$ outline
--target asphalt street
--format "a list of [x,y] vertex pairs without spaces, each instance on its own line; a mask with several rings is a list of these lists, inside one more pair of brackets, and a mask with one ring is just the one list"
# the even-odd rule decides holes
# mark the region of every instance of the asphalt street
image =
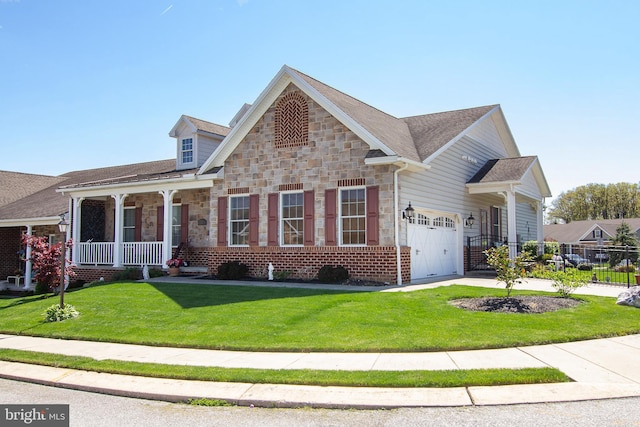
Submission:
[[394,426],[509,426],[605,426],[640,426],[637,411],[640,398],[617,399],[562,403],[472,407],[406,408],[390,410],[358,410],[292,409],[229,407],[203,407],[98,394],[0,379],[0,404],[51,404],[62,403],[70,405],[70,426],[90,427],[137,426],[297,426]]

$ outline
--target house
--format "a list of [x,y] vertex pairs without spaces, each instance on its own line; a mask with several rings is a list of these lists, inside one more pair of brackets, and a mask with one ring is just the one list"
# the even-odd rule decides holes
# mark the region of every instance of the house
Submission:
[[640,239],[640,218],[629,218],[625,219],[589,220],[575,221],[565,224],[550,224],[544,225],[544,237],[546,241],[553,241],[575,245],[609,245],[617,233],[617,229],[623,222],[629,225],[632,232]]
[[[465,272],[465,252],[486,242],[508,242],[514,256],[517,242],[542,238],[542,204],[551,194],[537,156],[521,156],[499,104],[403,118],[394,117],[285,65],[251,105],[245,103],[228,127],[182,115],[169,134],[176,139],[176,159],[159,162],[76,172],[58,177],[61,181],[46,190],[46,197],[56,198],[58,206],[40,214],[50,220],[41,227],[57,224],[56,215],[67,212],[71,225],[67,237],[73,237],[72,258],[80,278],[93,280],[125,266],[164,265],[169,258],[177,255],[214,274],[220,263],[238,260],[248,265],[252,276],[263,277],[270,262],[277,271],[290,271],[292,277],[312,278],[323,265],[344,265],[353,277],[400,284],[428,277],[461,274]],[[23,211],[23,204],[33,203],[44,194],[34,194],[0,209],[0,227],[17,227],[23,232],[42,232],[35,216]]]

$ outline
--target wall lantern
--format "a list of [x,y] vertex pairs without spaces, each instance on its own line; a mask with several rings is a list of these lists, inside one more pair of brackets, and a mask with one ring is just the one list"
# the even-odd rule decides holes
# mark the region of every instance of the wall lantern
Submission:
[[471,211],[469,217],[464,220],[464,227],[468,228],[472,228],[473,225],[475,221],[475,219],[473,216],[472,212]]
[[415,211],[413,207],[411,206],[411,202],[409,202],[408,206],[403,212],[403,219],[408,219],[410,223],[411,222],[415,216]]
[[68,225],[69,225],[66,220],[65,218],[65,214],[61,214],[60,217],[60,222],[57,224],[61,233],[66,233]]

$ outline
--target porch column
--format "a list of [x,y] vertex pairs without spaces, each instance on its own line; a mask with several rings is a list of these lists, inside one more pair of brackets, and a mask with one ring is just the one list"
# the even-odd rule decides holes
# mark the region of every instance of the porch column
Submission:
[[73,240],[72,251],[72,256],[71,260],[73,264],[78,264],[78,244],[81,238],[81,205],[85,197],[72,198],[73,209],[72,212],[72,232],[71,236]]
[[163,268],[166,267],[166,261],[171,259],[172,255],[171,250],[172,250],[171,243],[172,221],[172,201],[174,196],[177,192],[177,190],[164,189],[158,192],[163,196],[164,208],[164,212],[163,247],[163,261],[162,259]]
[[536,202],[537,222],[537,240],[542,246],[542,248],[544,248],[543,244],[544,238],[544,232],[543,215],[544,215],[542,207],[543,207],[543,200]]
[[515,192],[511,189],[506,192],[507,206],[507,220],[508,234],[509,252],[509,256],[512,260],[517,256],[517,236],[516,213],[516,197]]
[[121,267],[121,249],[123,240],[122,233],[122,225],[123,209],[124,201],[129,194],[111,194],[115,201],[114,235],[114,245],[113,260],[114,262],[113,267]]
[[[30,245],[26,245],[26,250],[25,257],[26,255],[25,272],[24,285],[26,290],[31,289],[32,285],[32,264],[31,257],[32,249]],[[27,235],[32,236],[32,226],[28,224],[27,229]]]

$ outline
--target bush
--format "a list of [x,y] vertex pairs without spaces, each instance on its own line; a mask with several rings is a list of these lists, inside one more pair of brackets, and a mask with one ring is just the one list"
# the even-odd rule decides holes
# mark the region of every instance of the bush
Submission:
[[349,279],[349,274],[347,269],[342,266],[333,267],[332,265],[325,265],[319,270],[318,274],[318,278],[320,282],[325,283],[339,283]]
[[627,265],[619,265],[614,268],[614,271],[618,272],[627,273],[632,273],[636,271],[636,267],[632,264]]
[[125,281],[138,280],[142,279],[142,271],[138,268],[132,267],[128,267],[121,271],[118,271],[112,274],[111,281]]
[[582,264],[578,264],[577,269],[583,271],[591,271],[593,267],[591,264],[581,263]]
[[69,304],[65,304],[62,309],[59,304],[55,304],[46,309],[44,314],[45,318],[45,322],[53,322],[62,321],[66,319],[78,317],[79,313],[75,308],[75,307]]
[[293,271],[288,270],[285,270],[281,271],[275,271],[273,272],[273,276],[274,280],[278,281],[282,281],[286,280],[291,276],[292,272]]
[[79,279],[69,283],[67,289],[74,289],[81,288],[85,285],[86,281],[81,279]]
[[242,263],[238,261],[231,261],[221,264],[218,268],[217,273],[217,277],[222,280],[239,280],[245,277],[248,271],[247,265]]
[[569,296],[578,288],[586,285],[587,281],[584,276],[574,269],[564,271],[552,272],[551,277],[553,281],[552,285],[561,296],[565,298]]
[[150,268],[149,271],[149,277],[152,278],[162,277],[164,276],[164,272],[162,269],[158,268]]
[[35,290],[35,294],[38,295],[47,293],[51,291],[51,290],[48,285],[38,281],[36,284]]

